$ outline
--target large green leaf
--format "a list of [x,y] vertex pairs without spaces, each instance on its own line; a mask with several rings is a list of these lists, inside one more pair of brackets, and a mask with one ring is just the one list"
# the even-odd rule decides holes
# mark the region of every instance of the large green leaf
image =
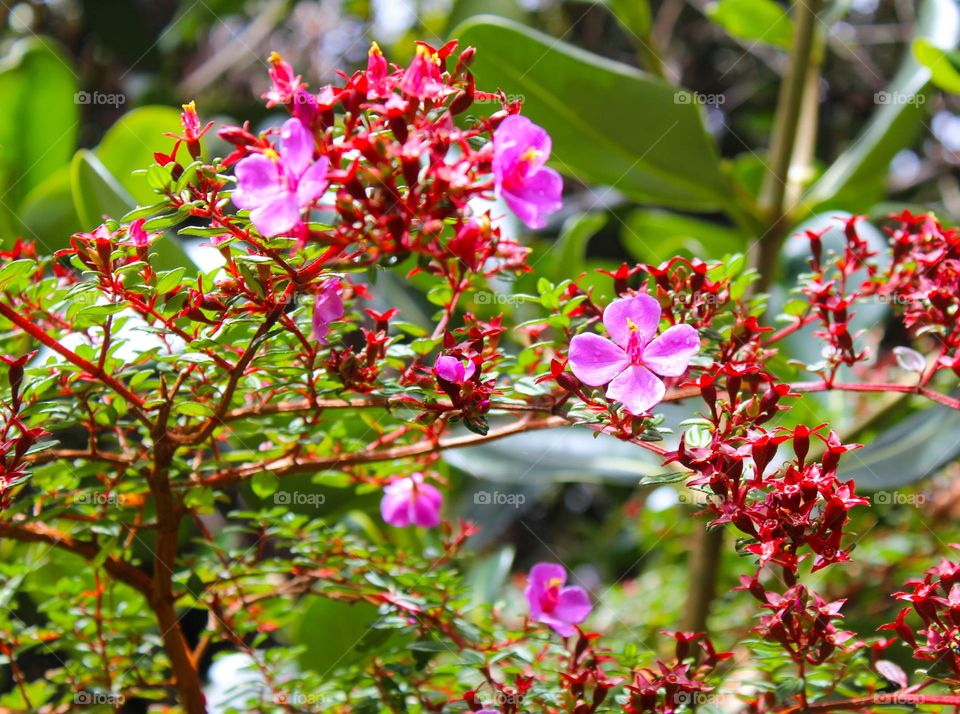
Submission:
[[843,479],[854,479],[859,491],[874,491],[905,486],[935,475],[940,469],[960,456],[960,442],[956,437],[960,424],[960,412],[941,405],[936,405],[919,412],[912,414],[878,436],[864,448],[853,452],[844,460],[841,475]]
[[67,164],[75,149],[79,115],[75,94],[77,90],[76,77],[49,39],[32,38],[18,41],[0,64],[0,95],[5,105],[0,120],[0,196],[8,220],[24,196],[59,168]]
[[934,45],[924,38],[917,38],[913,43],[912,47],[915,58],[931,71],[931,81],[940,88],[951,93],[960,94],[960,52],[945,50]]
[[720,0],[709,5],[706,11],[711,20],[723,27],[731,35],[746,42],[767,44],[783,49],[789,49],[793,32],[793,23],[787,11],[773,0]]
[[66,246],[71,235],[83,228],[74,203],[71,182],[71,168],[69,164],[64,166],[48,177],[24,198],[18,210],[20,233],[26,237],[37,241],[46,253],[52,253]]
[[699,257],[704,259],[721,258],[725,255],[745,251],[747,241],[736,231],[727,227],[688,216],[652,209],[637,209],[627,218],[622,233],[622,241],[625,249],[637,260],[654,264],[658,264],[679,254]]
[[[804,200],[812,212],[838,208],[861,213],[873,203],[881,199],[891,160],[902,149],[912,144],[922,127],[929,91],[930,69],[918,62],[911,52],[906,57],[886,92],[876,95],[879,108],[864,130],[811,188]],[[945,50],[954,49],[960,40],[960,10],[955,0],[926,0],[922,6],[916,29],[917,36],[926,40],[929,45]]]
[[144,175],[134,173],[155,163],[154,153],[158,151],[168,152],[175,141],[164,133],[176,133],[180,132],[179,113],[173,108],[161,106],[147,106],[130,111],[114,123],[94,150],[96,156],[126,191],[139,205],[150,205],[157,202],[158,197],[149,186]]
[[730,200],[713,141],[705,131],[700,110],[690,94],[628,66],[604,59],[500,17],[479,17],[464,24],[454,33],[465,44],[478,48],[473,68],[479,89],[502,88],[506,94],[524,97],[524,114],[547,129],[553,138],[553,164],[561,171],[586,182],[611,186],[633,199],[696,210],[714,210]]

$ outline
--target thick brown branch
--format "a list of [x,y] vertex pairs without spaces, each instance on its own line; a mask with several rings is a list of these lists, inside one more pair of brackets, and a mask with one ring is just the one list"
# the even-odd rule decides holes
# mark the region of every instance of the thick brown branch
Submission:
[[[93,561],[101,555],[101,550],[95,543],[74,539],[72,535],[40,523],[16,523],[0,521],[0,538],[9,538],[22,542],[40,542],[78,555],[89,561]],[[152,593],[153,582],[148,575],[130,563],[109,555],[103,561],[103,567],[113,578],[130,586],[149,598]]]

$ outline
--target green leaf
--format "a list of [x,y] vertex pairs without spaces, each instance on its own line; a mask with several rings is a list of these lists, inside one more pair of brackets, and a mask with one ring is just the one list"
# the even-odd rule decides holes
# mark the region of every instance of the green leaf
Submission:
[[648,0],[604,0],[604,4],[606,4],[623,27],[636,38],[643,38],[647,37],[652,25],[650,6]]
[[790,49],[793,32],[793,23],[787,11],[773,0],[720,0],[707,6],[706,13],[711,20],[721,26],[733,37],[752,43],[762,43],[783,49]]
[[502,89],[506,94],[524,97],[524,115],[549,130],[553,143],[552,164],[560,171],[590,183],[611,186],[633,199],[696,210],[714,210],[730,201],[726,179],[721,172],[714,143],[704,129],[699,107],[669,83],[617,62],[612,62],[502,18],[481,17],[461,25],[455,33],[464,45],[474,45],[478,51],[473,67],[479,90]]
[[77,78],[52,40],[36,37],[17,41],[0,66],[0,95],[5,103],[0,125],[0,190],[6,204],[15,205],[31,190],[69,161],[75,149],[79,118],[79,108],[76,102]]
[[636,260],[656,264],[679,254],[699,257],[703,259],[720,258],[727,254],[746,250],[746,239],[736,231],[727,227],[695,218],[658,210],[638,209],[627,217],[622,235],[623,246]]
[[195,402],[183,402],[178,404],[174,407],[174,411],[179,414],[196,417],[208,417],[214,414],[213,409],[209,406],[203,403]]
[[953,51],[947,51],[934,45],[924,38],[917,38],[912,45],[914,57],[931,72],[931,81],[941,89],[956,94],[960,94],[960,53]]
[[263,471],[255,474],[251,480],[251,488],[256,496],[261,499],[265,499],[273,495],[277,490],[279,486],[279,479],[273,474],[267,471]]
[[602,212],[575,214],[566,219],[556,241],[548,245],[547,251],[535,263],[537,272],[549,279],[559,281],[584,271],[586,267],[587,247],[592,237],[598,233],[607,223],[608,216]]
[[[899,151],[913,143],[923,126],[931,71],[909,53],[886,91],[876,95],[879,108],[862,132],[809,190],[804,200],[812,214],[833,208],[862,213],[866,207],[882,198],[891,160]],[[960,38],[960,11],[955,0],[926,0],[922,6],[916,27],[916,34],[935,47],[945,50],[955,49]]]
[[451,39],[456,39],[455,28],[461,23],[472,17],[480,15],[495,15],[520,22],[524,22],[528,18],[528,14],[516,0],[454,0],[446,25],[446,35]]

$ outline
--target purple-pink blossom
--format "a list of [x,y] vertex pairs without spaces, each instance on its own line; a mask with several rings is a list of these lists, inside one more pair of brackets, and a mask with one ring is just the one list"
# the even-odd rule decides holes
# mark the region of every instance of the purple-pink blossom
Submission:
[[426,483],[421,473],[415,473],[408,477],[396,480],[385,487],[381,505],[381,514],[385,522],[397,527],[405,527],[413,525],[423,528],[433,528],[439,524],[443,497],[438,489]]
[[683,375],[690,361],[701,350],[698,332],[691,325],[681,324],[672,326],[656,337],[661,314],[660,304],[648,295],[642,294],[632,297],[615,300],[604,311],[603,322],[610,339],[591,333],[576,335],[570,343],[569,362],[573,372],[582,382],[590,386],[607,385],[606,398],[621,402],[629,413],[636,415],[644,414],[661,401],[665,393],[665,385],[658,376],[673,377]]
[[315,298],[312,319],[312,330],[314,338],[322,344],[326,344],[331,323],[343,317],[344,313],[344,307],[340,292],[340,283],[338,279],[333,278],[324,282]]
[[532,620],[546,624],[563,637],[572,636],[576,631],[574,626],[586,620],[592,609],[588,594],[583,588],[576,586],[565,586],[568,574],[562,565],[553,563],[538,563],[530,570],[525,595],[529,605]]
[[462,384],[471,378],[474,374],[476,370],[476,366],[472,360],[463,361],[456,357],[451,355],[439,355],[435,363],[434,370],[435,375],[440,379],[455,384]]
[[237,164],[235,172],[239,183],[231,198],[238,208],[250,210],[250,219],[262,235],[272,237],[286,233],[301,224],[301,213],[325,192],[328,184],[329,159],[324,156],[314,162],[314,137],[298,118],[291,118],[284,123],[281,130],[280,153],[271,150],[246,157]]
[[549,134],[541,127],[524,117],[512,114],[501,122],[493,135],[494,155],[492,166],[497,196],[502,197],[512,211],[530,228],[542,228],[546,222],[544,217],[562,208],[562,179],[556,171],[543,165],[551,154],[552,143]]

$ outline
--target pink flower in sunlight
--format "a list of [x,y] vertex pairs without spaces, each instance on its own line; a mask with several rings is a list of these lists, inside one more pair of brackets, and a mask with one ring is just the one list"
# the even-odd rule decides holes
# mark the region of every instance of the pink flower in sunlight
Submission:
[[546,624],[563,637],[572,636],[576,631],[574,626],[583,622],[589,615],[592,609],[588,594],[583,588],[576,586],[565,586],[567,575],[566,569],[561,565],[552,563],[539,563],[534,565],[529,574],[525,595],[529,605],[532,620]]
[[423,528],[433,528],[440,523],[440,511],[443,501],[442,494],[433,486],[425,483],[422,473],[415,473],[408,477],[394,481],[384,488],[384,495],[381,501],[381,514],[385,522],[396,527],[405,527],[413,525]]
[[546,224],[545,217],[561,208],[563,181],[556,171],[543,165],[551,154],[552,143],[548,132],[525,117],[511,115],[502,121],[493,134],[494,154],[492,166],[497,197],[502,197],[512,211],[530,228],[541,228]]
[[240,209],[251,209],[250,218],[259,232],[268,238],[286,233],[301,223],[301,212],[323,194],[328,184],[327,175],[330,160],[326,157],[313,161],[314,137],[298,118],[290,118],[283,124],[281,132],[281,151],[254,154],[243,159],[235,166],[238,185],[232,196],[233,203]]
[[312,331],[314,338],[322,344],[326,344],[331,323],[343,317],[344,313],[344,307],[340,292],[340,284],[338,279],[333,278],[323,283],[320,291],[315,297],[312,319]]
[[608,399],[622,402],[627,411],[635,416],[645,413],[661,401],[665,392],[665,386],[658,376],[675,377],[685,373],[691,359],[700,351],[699,335],[692,326],[684,324],[674,325],[656,337],[661,313],[660,303],[648,295],[641,294],[634,297],[619,299],[608,305],[603,315],[603,323],[611,340],[591,332],[575,336],[570,344],[569,361],[573,373],[584,383],[590,386],[609,384],[605,393]]
[[473,361],[467,359],[465,363],[458,358],[451,355],[439,355],[435,363],[434,370],[435,375],[440,379],[455,384],[462,384],[471,378],[476,371],[476,367]]
[[156,238],[162,234],[158,232],[153,232],[149,233],[144,230],[145,219],[142,218],[132,221],[127,228],[126,241],[121,241],[120,244],[133,246],[139,248],[145,248],[150,246]]

